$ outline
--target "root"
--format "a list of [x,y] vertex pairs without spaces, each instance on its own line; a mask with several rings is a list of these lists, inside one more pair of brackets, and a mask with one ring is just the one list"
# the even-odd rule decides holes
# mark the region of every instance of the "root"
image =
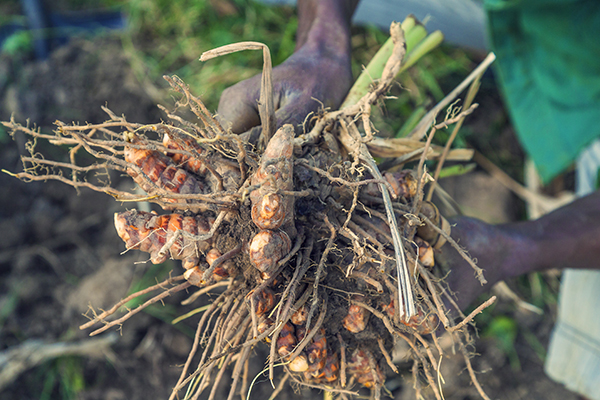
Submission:
[[[440,364],[443,354],[435,332],[440,323],[460,346],[472,380],[483,398],[487,399],[476,379],[466,349],[470,337],[467,327],[475,315],[496,301],[492,298],[456,323],[445,305],[457,306],[437,272],[422,265],[431,265],[414,244],[413,240],[431,248],[436,244],[421,229],[424,224],[452,245],[474,270],[483,285],[483,272],[449,234],[420,211],[426,211],[424,196],[430,177],[424,168],[435,132],[463,119],[475,109],[476,103],[464,111],[452,106],[441,124],[426,123],[427,140],[394,160],[419,160],[415,170],[383,174],[369,150],[385,142],[370,121],[371,106],[383,99],[401,65],[405,51],[403,33],[397,24],[392,27],[393,51],[381,78],[359,102],[337,111],[317,113],[313,129],[295,139],[289,124],[275,133],[268,50],[256,43],[228,46],[208,55],[247,48],[263,50],[266,59],[260,105],[262,132],[258,143],[248,143],[248,137],[229,134],[177,76],[165,77],[179,98],[173,111],[163,107],[165,122],[146,125],[131,123],[104,107],[108,120],[101,124],[73,125],[58,123],[54,134],[42,133],[39,129],[11,121],[3,124],[15,134],[31,137],[23,172],[10,175],[26,181],[58,180],[78,189],[86,188],[109,194],[121,202],[151,202],[170,213],[165,215],[129,211],[116,215],[117,230],[129,251],[138,249],[151,254],[150,261],[158,263],[170,257],[181,261],[186,272],[131,295],[101,314],[79,328],[86,329],[99,322],[106,324],[90,334],[95,335],[120,324],[146,307],[192,286],[199,286],[182,304],[190,304],[204,294],[225,288],[212,302],[180,318],[190,318],[201,311],[192,346],[169,400],[174,400],[184,388],[194,400],[211,387],[207,398],[215,400],[228,368],[234,368],[228,400],[252,390],[248,382],[248,365],[255,346],[268,341],[270,350],[267,369],[273,387],[276,380],[275,366],[284,366],[283,374],[271,398],[282,392],[286,383],[320,389],[344,399],[359,395],[358,385],[371,389],[371,398],[379,399],[384,386],[385,368],[400,373],[391,358],[391,343],[399,337],[410,345],[416,394],[422,395],[419,379],[427,382],[437,399],[442,399]],[[68,162],[45,159],[34,146],[41,139],[68,148]],[[162,292],[110,323],[106,320],[128,301],[157,290]],[[128,173],[139,187],[130,191],[113,189],[110,178]],[[188,109],[200,120],[196,124],[179,115],[180,109]],[[95,157],[96,161],[81,164],[81,151]]]
[[486,308],[492,305],[496,300],[496,296],[492,296],[492,297],[479,306],[458,324],[452,327],[448,327],[447,330],[449,332],[454,332],[463,328],[467,323],[471,322],[476,315],[480,313]]
[[[323,324],[326,315],[327,309],[327,298],[324,298],[320,315],[315,324],[310,330],[308,334],[305,336],[303,340],[299,342],[297,346],[294,350],[289,356],[290,359],[293,359],[299,355],[302,350],[308,345],[309,341],[313,339],[316,334]],[[308,327],[308,321],[307,324]]]
[[211,285],[198,290],[192,294],[189,298],[181,302],[181,305],[188,305],[192,303],[196,300],[202,295],[210,292],[216,288],[225,286],[229,286],[231,285],[231,281],[229,280],[225,280],[227,281],[223,281],[215,283]]
[[184,280],[183,276],[181,275],[176,277],[170,278],[162,282],[155,285],[139,291],[121,300],[108,310],[103,312],[99,315],[95,315],[94,309],[90,310],[94,313],[95,317],[88,322],[78,327],[82,330],[86,329],[90,327],[99,322],[102,322],[107,317],[113,314],[122,306],[132,300],[136,298],[144,295],[158,289],[164,289],[166,286],[179,281]]
[[286,373],[280,381],[268,400],[274,400],[282,391],[291,375],[288,371]]
[[399,372],[397,368],[393,363],[392,359],[388,352],[385,348],[383,339],[382,338],[378,338],[377,340],[379,348],[382,354],[383,354],[388,365],[397,375]]
[[445,239],[473,269],[476,273],[476,278],[480,281],[481,285],[487,284],[487,281],[483,275],[483,270],[477,266],[475,262],[459,244],[446,232],[436,225],[432,223],[432,221],[422,214],[418,215],[427,225],[433,229]]
[[309,388],[317,389],[322,390],[328,392],[343,394],[354,396],[358,396],[359,394],[358,392],[340,389],[332,387],[321,385],[316,384],[312,384],[302,381],[297,378],[291,373],[290,376],[294,382],[302,386],[305,386]]
[[208,325],[210,325],[210,320],[219,307],[221,303],[234,289],[230,286],[227,290],[218,297],[204,313],[197,326],[192,347],[189,354],[179,378],[168,400],[173,400],[179,391],[192,379],[193,375],[186,379],[187,374],[192,361],[198,349],[199,344],[202,342],[207,331],[203,329],[208,319],[209,320]]
[[106,325],[101,328],[95,330],[90,333],[90,336],[94,336],[107,330],[116,325],[120,325],[127,320],[150,305],[154,304],[175,293],[188,288],[191,286],[188,282],[185,282],[165,291],[162,293],[152,298],[141,305],[132,310],[128,312],[122,317],[116,320],[106,323]]
[[322,216],[330,231],[330,236],[324,251],[321,256],[315,277],[313,285],[313,297],[306,325],[309,326],[313,315],[318,305],[318,288],[320,279],[323,272],[326,261],[329,254],[334,244],[335,237],[337,236],[337,232],[334,227],[329,221],[327,215],[323,214]]
[[471,380],[473,384],[476,388],[480,396],[485,400],[490,400],[490,399],[483,390],[476,377],[475,372],[470,361],[470,357],[463,342],[459,342],[459,346],[464,358]]

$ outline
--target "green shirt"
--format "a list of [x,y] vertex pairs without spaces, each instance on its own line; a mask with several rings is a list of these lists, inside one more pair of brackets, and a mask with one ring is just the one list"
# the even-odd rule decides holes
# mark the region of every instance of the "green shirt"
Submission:
[[545,183],[569,166],[583,148],[600,135],[600,0],[525,0],[521,1],[497,0],[485,0],[485,6],[488,13],[491,44],[497,56],[496,69],[511,118],[525,149],[535,163]]

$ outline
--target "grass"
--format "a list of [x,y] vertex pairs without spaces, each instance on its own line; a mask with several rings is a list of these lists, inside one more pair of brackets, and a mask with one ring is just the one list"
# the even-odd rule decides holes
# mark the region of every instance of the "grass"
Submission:
[[217,109],[219,94],[223,89],[260,72],[262,67],[262,59],[259,53],[246,52],[220,58],[204,65],[198,59],[202,52],[225,44],[246,40],[251,40],[267,43],[270,47],[274,63],[279,64],[292,54],[295,46],[294,37],[298,21],[292,7],[268,7],[259,3],[244,1],[165,1],[133,0],[123,7],[129,18],[130,28],[123,38],[124,49],[132,55],[139,80],[162,84],[161,78],[165,73],[178,75],[191,87],[193,92],[200,94],[210,109]]
[[39,393],[34,393],[30,392],[31,398],[37,398],[40,400],[69,400],[78,398],[79,393],[85,389],[85,381],[83,363],[82,357],[70,356],[63,356],[47,362],[43,364],[34,371],[36,379],[40,384],[41,389]]

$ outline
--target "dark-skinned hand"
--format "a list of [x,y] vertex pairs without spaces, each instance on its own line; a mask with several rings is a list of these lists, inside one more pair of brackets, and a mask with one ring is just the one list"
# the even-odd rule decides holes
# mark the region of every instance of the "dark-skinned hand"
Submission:
[[483,270],[488,283],[482,286],[476,278],[473,270],[447,242],[435,258],[448,273],[447,282],[451,290],[456,293],[458,305],[463,309],[475,300],[477,296],[487,291],[497,282],[529,273],[554,269],[598,269],[600,256],[600,190],[553,211],[537,220],[523,221],[497,225],[490,225],[474,218],[460,217],[450,221],[452,225],[452,237],[464,248]]
[[459,217],[449,221],[452,225],[452,237],[476,262],[477,266],[483,269],[483,274],[487,282],[483,286],[476,276],[476,272],[450,244],[446,243],[436,255],[436,261],[447,274],[446,282],[451,290],[455,295],[457,303],[463,310],[481,294],[490,290],[493,285],[504,278],[504,261],[512,255],[511,249],[507,247],[505,234],[500,226],[491,225],[474,218],[464,217]]
[[[309,113],[315,112],[324,107],[338,107],[348,91],[352,81],[349,58],[320,51],[319,47],[306,45],[299,49],[283,63],[273,69],[274,100],[276,123],[276,129],[285,124],[292,124],[298,132],[298,126],[303,123]],[[221,120],[225,127],[230,126],[233,133],[242,133],[260,124],[258,109],[258,101],[260,93],[261,74],[243,81],[225,90],[221,96],[218,112]]]
[[[302,131],[301,126],[309,114],[323,108],[337,108],[345,97],[352,83],[352,75],[350,63],[350,19],[359,0],[298,0],[298,26],[296,50],[286,61],[272,70],[275,116],[275,130],[285,124],[292,124],[298,133]],[[218,110],[220,121],[234,133],[240,134],[260,125],[258,102],[260,96],[261,74],[225,89],[221,97]],[[261,128],[255,128],[252,133],[256,133]]]

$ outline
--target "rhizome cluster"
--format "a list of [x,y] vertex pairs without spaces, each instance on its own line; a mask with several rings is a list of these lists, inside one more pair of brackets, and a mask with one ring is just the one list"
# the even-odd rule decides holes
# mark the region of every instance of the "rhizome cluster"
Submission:
[[[123,202],[152,202],[162,207],[162,214],[132,209],[114,215],[115,226],[127,249],[149,253],[151,263],[161,263],[169,258],[182,261],[182,274],[125,298],[111,309],[95,315],[83,330],[101,321],[105,325],[91,333],[95,335],[121,323],[147,306],[183,289],[193,291],[187,305],[208,291],[219,294],[200,317],[193,344],[171,398],[186,390],[190,398],[198,398],[206,389],[213,400],[229,366],[233,367],[229,399],[250,390],[247,367],[254,345],[269,345],[268,372],[270,380],[280,379],[275,394],[288,382],[323,389],[345,399],[357,394],[360,387],[370,388],[372,398],[380,398],[387,370],[397,371],[390,354],[397,339],[410,344],[416,388],[424,382],[436,398],[441,399],[439,367],[443,354],[435,330],[446,329],[462,351],[473,381],[478,386],[465,345],[471,341],[464,327],[471,315],[457,324],[446,316],[453,301],[434,267],[434,251],[447,241],[461,251],[449,235],[449,226],[433,203],[423,200],[423,191],[429,177],[423,169],[423,157],[417,168],[379,173],[356,126],[357,115],[362,113],[366,137],[372,137],[366,106],[378,100],[395,75],[365,96],[361,107],[319,115],[311,131],[297,135],[293,126],[285,125],[272,134],[255,130],[242,136],[228,133],[178,77],[165,77],[175,91],[183,95],[175,110],[185,107],[194,113],[195,121],[163,108],[167,121],[150,125],[134,124],[106,109],[110,119],[103,124],[69,125],[59,123],[54,135],[12,122],[4,125],[35,139],[29,146],[31,156],[23,158],[25,171],[15,175],[24,180],[59,180],[78,188],[88,188],[109,194]],[[47,161],[34,150],[37,138],[70,147],[70,162]],[[128,174],[141,190],[119,191],[106,181],[110,170]],[[126,301],[155,290],[160,294],[118,319],[109,319]],[[77,165],[77,152],[83,149],[98,160],[86,166]],[[407,276],[403,278],[398,256],[401,252]],[[414,302],[406,302],[406,291],[414,292]],[[284,372],[275,378],[275,370]]]

